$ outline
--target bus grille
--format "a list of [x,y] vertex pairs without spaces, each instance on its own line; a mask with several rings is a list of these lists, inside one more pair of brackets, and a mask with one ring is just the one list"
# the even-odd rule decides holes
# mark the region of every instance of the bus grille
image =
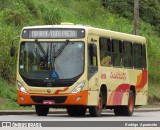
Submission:
[[54,100],[56,104],[57,103],[64,103],[66,101],[67,97],[68,96],[55,96],[53,97],[49,96],[51,97],[41,96],[31,96],[31,98],[34,102],[39,103],[43,103],[44,100]]

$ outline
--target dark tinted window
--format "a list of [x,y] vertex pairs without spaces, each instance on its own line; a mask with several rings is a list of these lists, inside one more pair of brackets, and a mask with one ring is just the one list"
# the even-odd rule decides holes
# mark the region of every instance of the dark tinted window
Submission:
[[102,66],[111,66],[111,43],[110,39],[106,38],[100,38],[100,61]]
[[142,54],[142,44],[140,44],[134,43],[133,46],[133,54],[134,58],[133,56],[134,62],[134,68],[142,68],[143,67]]
[[123,48],[124,47],[123,49],[124,53],[124,58],[123,63],[124,61],[124,67],[129,67],[129,68],[133,67],[133,62],[132,49],[132,43],[130,42],[124,42]]
[[116,67],[123,66],[122,62],[123,54],[122,55],[123,49],[122,50],[123,46],[122,48],[122,42],[119,40],[112,40],[112,58],[113,66],[118,66]]

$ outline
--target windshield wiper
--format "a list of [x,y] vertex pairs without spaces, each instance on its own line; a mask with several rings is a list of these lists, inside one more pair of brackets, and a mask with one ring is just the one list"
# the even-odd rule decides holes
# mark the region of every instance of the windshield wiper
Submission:
[[70,40],[66,40],[66,42],[60,47],[56,53],[55,52],[54,58],[57,58],[62,52],[67,45],[68,45],[69,41]]
[[41,42],[37,42],[35,43],[39,46],[38,47],[43,54],[45,57],[46,55],[46,53],[44,49],[40,43]]

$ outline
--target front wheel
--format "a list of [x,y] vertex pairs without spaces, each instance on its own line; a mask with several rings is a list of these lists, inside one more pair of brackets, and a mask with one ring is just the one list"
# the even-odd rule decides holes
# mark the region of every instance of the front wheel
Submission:
[[47,116],[47,115],[49,111],[49,107],[42,106],[38,105],[36,105],[35,108],[36,112],[38,116]]
[[67,111],[68,115],[72,117],[73,116],[85,116],[86,111],[86,107],[80,106],[69,106],[71,107],[67,107]]
[[100,93],[99,96],[98,102],[98,106],[93,106],[89,107],[89,111],[91,116],[94,117],[99,117],[101,114],[103,107],[103,102],[102,93]]

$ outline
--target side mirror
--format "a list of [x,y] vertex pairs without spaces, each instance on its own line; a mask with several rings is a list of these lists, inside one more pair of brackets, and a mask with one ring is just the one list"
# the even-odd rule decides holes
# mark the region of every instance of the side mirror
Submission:
[[13,57],[15,54],[15,46],[13,44],[10,50],[10,55]]
[[16,46],[15,48],[14,43],[15,40],[19,40],[20,38],[21,37],[17,36],[13,38],[12,42],[12,46],[10,50],[10,55],[13,57],[15,54],[15,50]]

